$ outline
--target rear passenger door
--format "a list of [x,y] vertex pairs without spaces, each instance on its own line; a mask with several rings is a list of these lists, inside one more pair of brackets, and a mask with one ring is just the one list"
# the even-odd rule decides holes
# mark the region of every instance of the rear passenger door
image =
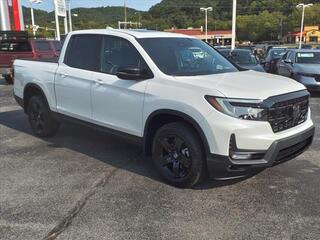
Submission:
[[91,121],[92,117],[91,96],[91,88],[96,79],[95,73],[100,70],[100,59],[102,35],[86,34],[80,34],[76,35],[73,35],[69,41],[63,63],[60,62],[56,75],[55,82],[55,89],[57,104],[57,110],[61,113],[84,120]]
[[96,124],[138,136],[141,136],[142,130],[142,122],[144,95],[148,80],[125,80],[119,79],[116,75],[119,67],[133,67],[145,70],[150,71],[146,63],[138,51],[132,43],[125,39],[118,37],[108,36],[104,36],[101,54],[101,63],[100,72],[96,76],[95,82],[92,88],[92,98],[93,118]]

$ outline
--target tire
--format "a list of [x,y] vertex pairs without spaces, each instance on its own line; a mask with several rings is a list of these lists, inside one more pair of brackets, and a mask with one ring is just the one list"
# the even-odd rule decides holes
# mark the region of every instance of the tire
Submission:
[[4,78],[8,85],[9,84],[13,84],[13,80],[11,76],[9,75],[5,75]]
[[153,162],[157,170],[166,182],[177,187],[192,187],[200,183],[206,176],[206,171],[205,156],[199,136],[191,126],[182,122],[173,122],[165,125],[158,129],[153,140],[152,149],[152,156]]
[[57,133],[60,124],[52,117],[51,112],[48,105],[46,101],[43,96],[37,95],[30,98],[27,108],[27,111],[29,119],[29,120],[32,130],[34,134],[40,137],[49,137],[53,136]]

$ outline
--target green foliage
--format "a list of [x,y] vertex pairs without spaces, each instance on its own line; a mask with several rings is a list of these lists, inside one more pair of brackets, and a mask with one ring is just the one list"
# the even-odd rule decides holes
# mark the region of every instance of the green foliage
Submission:
[[[204,26],[204,13],[200,11],[200,7],[213,7],[213,11],[208,13],[208,27],[210,30],[227,29],[231,29],[232,5],[232,0],[164,0],[160,3],[155,5],[147,12],[139,12],[134,9],[127,9],[128,17],[128,21],[138,22],[138,14],[141,14],[143,27],[149,29],[162,30],[174,27],[178,28],[197,27]],[[272,40],[277,40],[286,33],[300,26],[301,16],[301,9],[297,9],[296,6],[302,0],[238,0],[237,13],[237,35],[239,40],[249,40],[253,41]],[[74,30],[93,28],[106,28],[107,26],[117,28],[117,23],[124,20],[124,7],[102,7],[100,8],[81,8],[73,9],[72,12],[78,14],[78,17],[73,17]],[[306,25],[320,25],[320,5],[319,0],[308,0],[308,3],[315,3],[314,7],[306,9],[306,17],[305,21]],[[37,10],[35,10],[35,15],[36,23],[42,27],[46,27],[55,28],[54,19],[54,13]],[[23,8],[25,19],[25,23],[30,25],[30,9]],[[53,37],[53,32],[41,30],[39,33],[44,35]],[[63,33],[63,22],[61,18],[60,24]]]

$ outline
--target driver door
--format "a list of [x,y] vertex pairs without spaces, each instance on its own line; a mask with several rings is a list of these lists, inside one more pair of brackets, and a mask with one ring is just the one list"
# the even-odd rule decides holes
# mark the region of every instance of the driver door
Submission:
[[145,91],[148,80],[137,81],[135,80],[123,80],[118,78],[116,74],[119,67],[129,66],[143,69],[147,69],[148,67],[142,57],[133,45],[127,40],[119,37],[109,36],[104,36],[103,41],[103,46],[101,52],[101,65],[100,72],[96,74],[96,81],[92,88],[92,100],[93,118],[96,123],[112,129],[138,136],[142,136],[143,131],[142,126],[143,104]]

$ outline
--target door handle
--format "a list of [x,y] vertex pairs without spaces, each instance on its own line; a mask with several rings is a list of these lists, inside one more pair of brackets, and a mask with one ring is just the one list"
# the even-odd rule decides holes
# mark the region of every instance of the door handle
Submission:
[[64,78],[68,77],[68,74],[62,73],[60,74],[61,78]]
[[95,82],[96,85],[102,85],[103,84],[103,80],[101,79],[96,79]]

